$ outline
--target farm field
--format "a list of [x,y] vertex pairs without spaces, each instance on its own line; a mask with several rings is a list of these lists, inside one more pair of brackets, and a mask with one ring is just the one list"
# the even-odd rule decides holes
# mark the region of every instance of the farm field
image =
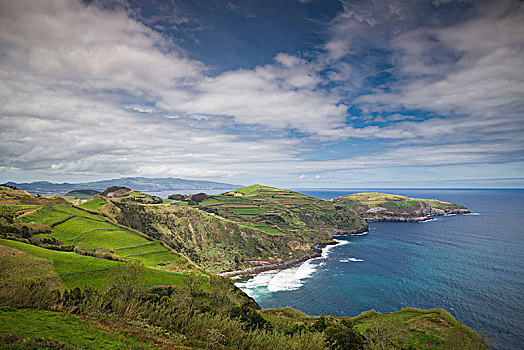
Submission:
[[259,185],[252,185],[237,190],[219,195],[210,196],[204,201],[199,204],[204,210],[215,213],[225,218],[239,222],[250,223],[255,228],[271,234],[288,234],[306,230],[319,229],[332,229],[347,232],[354,232],[367,228],[366,224],[352,211],[346,211],[342,214],[332,202],[311,197],[297,192]]
[[[19,271],[16,277],[22,279],[34,279],[36,273],[34,269],[39,266],[39,270],[43,277],[58,277],[57,285],[62,284],[69,288],[79,287],[82,288],[89,285],[98,289],[103,287],[111,274],[111,272],[120,262],[79,255],[72,252],[63,252],[50,250],[20,242],[8,240],[0,239],[0,252],[4,252],[2,262],[6,266],[18,264],[21,259],[26,262],[24,266],[18,265]],[[147,269],[144,278],[143,283],[148,286],[163,285],[175,285],[180,283],[183,274],[174,272],[170,272],[153,269]]]
[[[58,239],[66,245],[73,245],[84,244],[94,249],[106,247],[114,251],[114,254],[123,259],[135,259],[143,262],[146,267],[156,267],[160,263],[166,263],[177,260],[179,256],[173,253],[159,243],[148,239],[132,231],[105,221],[103,217],[89,213],[73,207],[57,206],[46,206],[20,218],[26,222],[42,223],[51,226],[51,234],[43,234],[39,236]],[[143,245],[148,245],[148,251],[142,252]]]

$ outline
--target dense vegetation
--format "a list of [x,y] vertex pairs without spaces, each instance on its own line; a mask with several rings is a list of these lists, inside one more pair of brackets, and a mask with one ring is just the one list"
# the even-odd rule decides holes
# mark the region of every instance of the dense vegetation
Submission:
[[[29,282],[18,284],[3,282],[0,289],[0,320],[7,320],[0,328],[0,333],[17,335],[0,337],[0,342],[12,342],[18,345],[27,341],[43,341],[56,346],[77,346],[81,343],[84,348],[96,348],[102,346],[89,341],[98,339],[109,348],[125,340],[114,335],[125,334],[126,346],[156,347],[155,346],[228,349],[408,349],[434,347],[446,349],[486,349],[484,339],[459,323],[450,314],[438,309],[425,311],[414,309],[406,309],[400,312],[381,315],[372,311],[353,318],[342,318],[321,316],[311,317],[291,308],[262,310],[226,279],[218,276],[185,275],[180,285],[163,288],[146,289],[140,282],[145,270],[138,264],[120,264],[102,290],[94,288],[55,290],[40,282]],[[62,312],[58,314],[50,314],[43,311],[30,311],[25,308]],[[61,332],[50,330],[55,323],[60,326]],[[83,315],[83,321],[65,314]],[[27,327],[26,322],[38,322]]]

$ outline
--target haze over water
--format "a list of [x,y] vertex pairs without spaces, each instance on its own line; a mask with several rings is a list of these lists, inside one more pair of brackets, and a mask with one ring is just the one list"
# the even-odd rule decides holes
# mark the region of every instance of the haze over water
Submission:
[[[384,190],[380,191],[413,197],[444,200],[466,205],[474,214],[438,217],[431,221],[415,223],[378,222],[370,224],[370,233],[362,236],[338,237],[340,244],[325,251],[323,256],[287,270],[266,272],[246,280],[241,280],[236,284],[254,298],[264,308],[291,306],[312,315],[333,313],[339,316],[353,316],[372,308],[380,312],[398,311],[403,307],[410,306],[428,309],[435,307],[444,308],[466,325],[477,331],[485,330],[494,340],[497,349],[521,349],[524,343],[524,229],[524,190]],[[352,190],[306,191],[300,192],[320,198],[329,199],[357,191]]]

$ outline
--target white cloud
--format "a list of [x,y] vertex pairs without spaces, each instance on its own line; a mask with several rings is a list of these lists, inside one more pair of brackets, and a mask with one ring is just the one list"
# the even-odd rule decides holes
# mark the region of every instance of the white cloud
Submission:
[[[511,128],[518,127],[522,128],[522,112],[524,108],[524,24],[524,7],[521,2],[499,1],[484,7],[478,16],[471,20],[444,28],[428,29],[423,28],[404,33],[393,40],[393,46],[398,52],[398,76],[404,79],[396,85],[393,93],[379,93],[363,96],[358,100],[368,109],[375,109],[375,106],[391,110],[402,108],[429,110],[442,115],[465,117],[470,128],[475,120],[479,127],[508,123],[514,124]],[[459,118],[458,124],[465,124]]]
[[287,127],[312,132],[319,132],[343,121],[345,107],[338,104],[338,99],[315,89],[320,80],[314,66],[294,56],[280,53],[274,63],[248,71],[233,71],[211,78],[204,75],[205,68],[202,63],[184,58],[168,40],[144,25],[132,19],[120,8],[111,12],[96,6],[85,6],[76,1],[58,0],[54,1],[1,1],[0,6],[0,80],[1,169],[10,171],[45,170],[51,173],[131,173],[201,177],[247,173],[246,162],[286,161],[305,149],[300,141],[280,138],[278,132],[259,134],[237,134],[228,132],[234,122],[244,124],[259,124],[271,128]]
[[[510,11],[487,11],[463,24],[441,28],[412,30],[397,36],[391,43],[397,52],[398,66],[394,73],[400,80],[391,94],[378,90],[357,100],[363,110],[384,112],[382,119],[376,118],[372,122],[385,124],[356,127],[347,123],[349,102],[340,90],[323,87],[334,82],[348,91],[354,82],[349,80],[355,69],[342,59],[352,50],[353,40],[371,26],[376,29],[384,24],[367,7],[357,8],[345,3],[345,11],[332,22],[333,37],[325,45],[326,53],[313,61],[285,53],[276,54],[273,62],[248,70],[232,70],[216,76],[207,76],[205,64],[188,58],[169,39],[130,17],[122,6],[110,11],[71,0],[41,1],[0,1],[0,171],[9,172],[37,171],[52,174],[124,174],[135,175],[246,179],[285,176],[302,179],[327,180],[330,172],[380,167],[444,165],[518,160],[522,153],[523,65],[522,23],[524,23],[522,5],[508,2]],[[339,159],[309,161],[304,155],[318,147],[349,138],[385,141],[380,146],[366,153],[356,150]],[[439,117],[422,120],[395,113],[404,108],[428,110]],[[407,14],[403,7],[388,8],[386,18],[399,18]],[[428,59],[435,47],[435,37],[444,53],[436,63]],[[289,137],[290,128],[302,137]]]

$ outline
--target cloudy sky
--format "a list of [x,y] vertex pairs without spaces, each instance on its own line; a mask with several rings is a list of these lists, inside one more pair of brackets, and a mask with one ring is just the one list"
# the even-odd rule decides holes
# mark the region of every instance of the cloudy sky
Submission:
[[385,0],[188,0],[154,1],[0,0],[0,182],[41,180],[78,182],[128,176],[173,177],[211,180],[242,184],[260,183],[290,187],[524,187],[524,5],[521,1]]

